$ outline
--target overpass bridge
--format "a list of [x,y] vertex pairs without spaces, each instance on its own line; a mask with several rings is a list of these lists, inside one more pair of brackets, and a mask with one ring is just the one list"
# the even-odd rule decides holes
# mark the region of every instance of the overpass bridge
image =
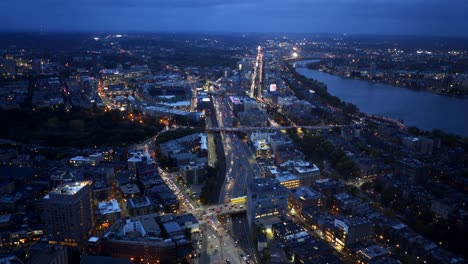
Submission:
[[239,127],[209,127],[205,128],[206,133],[207,132],[241,132],[262,131],[282,130],[293,129],[297,129],[297,128],[313,130],[324,130],[331,129],[335,127],[342,127],[339,125],[317,126],[301,126],[295,125],[293,126],[286,126],[264,127],[247,127],[243,126]]
[[227,203],[223,204],[220,204],[209,206],[204,207],[204,209],[205,213],[209,215],[210,214],[219,216],[223,215],[227,215],[245,212],[246,210],[246,205],[244,204],[238,204]]
[[230,202],[228,203],[219,204],[208,206],[206,206],[203,208],[206,213],[212,213],[218,215],[227,215],[237,213],[245,212],[246,208],[247,196],[240,196],[242,197],[231,198]]

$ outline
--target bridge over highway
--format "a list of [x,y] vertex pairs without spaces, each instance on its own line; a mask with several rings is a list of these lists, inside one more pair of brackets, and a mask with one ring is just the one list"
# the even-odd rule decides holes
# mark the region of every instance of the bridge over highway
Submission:
[[241,132],[260,131],[283,130],[291,129],[294,128],[298,129],[296,128],[315,130],[322,130],[331,129],[335,127],[342,127],[339,125],[317,126],[300,126],[294,125],[296,126],[288,126],[266,127],[244,127],[246,126],[238,127],[209,127],[205,128],[206,133],[207,132],[222,132],[220,131],[229,132]]

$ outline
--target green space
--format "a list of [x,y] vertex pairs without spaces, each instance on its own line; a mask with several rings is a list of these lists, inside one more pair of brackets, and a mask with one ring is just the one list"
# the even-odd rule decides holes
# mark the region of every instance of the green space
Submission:
[[20,110],[0,110],[0,121],[7,129],[0,130],[0,138],[11,139],[25,143],[36,143],[43,145],[58,147],[91,147],[104,145],[113,146],[127,146],[130,144],[141,141],[152,136],[162,129],[162,125],[150,118],[143,117],[140,113],[136,112],[130,117],[128,113],[121,112],[116,110],[112,111],[107,111],[99,110],[95,111],[78,108],[71,108],[59,107],[57,108],[29,109],[25,108]]
[[299,146],[302,152],[314,163],[319,165],[323,170],[323,161],[328,161],[333,169],[337,172],[339,176],[345,179],[360,178],[360,169],[357,163],[345,154],[343,150],[334,146],[330,141],[321,136],[313,134],[313,131],[306,130],[302,137],[299,137],[293,130],[289,130],[289,135]]

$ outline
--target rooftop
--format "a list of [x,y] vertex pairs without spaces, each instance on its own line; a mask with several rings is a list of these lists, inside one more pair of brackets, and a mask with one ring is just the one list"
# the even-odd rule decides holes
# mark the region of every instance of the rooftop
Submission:
[[251,182],[250,188],[252,192],[253,193],[257,192],[258,194],[259,192],[272,191],[281,188],[285,188],[277,181],[279,180],[272,178],[258,178]]
[[294,168],[298,173],[302,173],[313,172],[320,171],[320,170],[315,164],[311,164],[313,165],[309,167],[294,167]]
[[295,180],[299,180],[299,178],[298,176],[291,173],[287,171],[286,172],[282,172],[276,175],[276,179],[277,177],[278,181],[283,182],[291,181]]
[[263,150],[269,150],[270,148],[270,146],[268,144],[265,139],[261,139],[253,141],[253,145],[254,143],[255,148]]
[[132,208],[139,208],[144,207],[151,206],[151,202],[147,196],[141,196],[143,197],[139,197],[128,199],[129,207]]
[[81,264],[92,264],[96,263],[105,264],[129,264],[133,263],[128,259],[124,258],[119,258],[103,256],[91,256],[83,255],[85,256],[81,256]]
[[298,199],[305,201],[320,196],[320,193],[316,192],[309,187],[307,186],[303,186],[293,189],[291,189],[291,195]]
[[180,226],[177,222],[172,221],[163,224],[164,228],[168,234],[175,233],[183,231],[182,230]]
[[[63,184],[59,186],[52,190],[49,194],[62,195],[74,195],[87,185],[92,185],[92,181],[82,181],[80,182],[75,182]],[[43,198],[48,199],[49,195],[47,195]]]
[[[147,215],[137,216],[125,219],[121,219],[111,226],[106,234],[104,234],[104,239],[117,240],[125,241],[127,243],[138,244],[143,243],[151,245],[158,245],[178,243],[186,243],[190,241],[184,236],[183,231],[181,235],[178,231],[182,231],[181,226],[172,220],[165,223],[158,214],[149,214]],[[160,224],[169,233],[166,235],[161,232]],[[179,234],[175,237],[169,234],[175,232]],[[172,216],[171,214],[166,216]]]
[[69,159],[71,160],[69,161],[82,162],[91,162],[92,160],[90,158],[82,156],[77,156]]
[[101,214],[107,214],[121,212],[121,210],[118,203],[116,199],[112,199],[114,200],[104,202],[100,202],[98,205],[99,209]]
[[368,259],[371,259],[376,258],[380,256],[386,255],[388,252],[383,248],[377,245],[374,245],[361,249],[358,253],[364,256]]

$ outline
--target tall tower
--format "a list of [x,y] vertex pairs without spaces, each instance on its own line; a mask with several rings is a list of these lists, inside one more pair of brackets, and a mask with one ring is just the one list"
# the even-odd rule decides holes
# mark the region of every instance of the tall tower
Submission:
[[64,184],[60,185],[43,198],[43,204],[44,208],[43,215],[43,219],[45,223],[45,231],[50,243],[57,243],[69,246],[78,246],[87,239],[88,235],[94,226],[94,222],[92,189],[92,181],[83,181]]
[[198,90],[194,87],[192,87],[192,95],[190,103],[190,111],[193,112],[197,111],[197,102]]

